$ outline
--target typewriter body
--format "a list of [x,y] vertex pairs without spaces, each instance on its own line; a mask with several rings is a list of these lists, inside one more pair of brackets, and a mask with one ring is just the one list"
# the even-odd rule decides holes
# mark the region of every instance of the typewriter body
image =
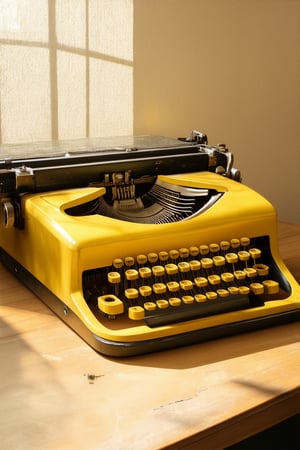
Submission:
[[233,155],[223,146],[209,146],[205,135],[194,130],[187,139],[141,136],[111,139],[89,139],[36,144],[2,146],[0,165],[0,194],[2,214],[0,241],[2,261],[25,285],[31,289],[63,320],[97,351],[108,356],[129,356],[166,349],[300,319],[300,288],[280,257],[277,244],[277,221],[275,209],[266,199],[240,182],[240,172],[233,167]]

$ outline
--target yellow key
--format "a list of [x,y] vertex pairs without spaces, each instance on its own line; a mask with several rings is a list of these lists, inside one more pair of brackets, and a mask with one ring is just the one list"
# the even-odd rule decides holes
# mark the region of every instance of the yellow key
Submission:
[[126,269],[125,276],[126,274],[126,279],[131,281],[134,280],[138,279],[139,275],[138,271],[134,269],[128,269],[127,271]]
[[241,261],[248,261],[250,258],[250,253],[247,251],[246,251],[243,250],[238,252],[238,256]]
[[136,259],[138,264],[142,265],[145,264],[146,264],[147,260],[147,256],[143,254],[138,254],[140,255],[137,255]]
[[145,312],[143,307],[139,306],[132,306],[128,308],[128,317],[132,320],[143,320],[145,316]]
[[156,263],[158,259],[158,254],[153,252],[151,252],[146,256],[148,257],[148,261],[151,263]]
[[207,297],[203,294],[196,294],[194,297],[196,301],[196,302],[201,303],[205,302],[207,301]]
[[113,316],[118,314],[122,314],[124,311],[124,307],[123,303],[120,299],[113,295],[104,295],[99,297],[98,298],[98,307],[101,311],[110,316]]
[[233,295],[239,294],[240,292],[239,288],[235,286],[229,286],[228,289],[229,293]]
[[156,309],[156,304],[153,302],[145,302],[144,305],[144,309],[148,311],[152,311]]
[[130,300],[138,298],[139,293],[137,289],[133,288],[129,288],[125,290],[125,294],[126,298]]
[[168,252],[164,251],[160,251],[159,254],[159,260],[162,262],[166,262],[164,261],[168,260],[169,255]]
[[245,272],[247,277],[252,278],[257,276],[257,273],[255,269],[253,268],[245,268],[244,271]]
[[250,241],[249,237],[241,237],[240,240],[241,245],[244,247],[245,247],[249,246],[250,242]]
[[221,250],[226,251],[228,250],[230,246],[230,242],[228,241],[224,241],[226,240],[220,242],[220,246]]
[[256,295],[260,295],[264,293],[264,288],[263,284],[259,283],[251,283],[250,286],[251,291]]
[[234,275],[237,280],[241,280],[246,278],[246,273],[242,270],[236,270],[235,272],[234,270]]
[[184,304],[192,304],[194,301],[194,297],[192,296],[182,296],[182,300]]
[[209,292],[206,292],[206,296],[208,300],[213,300],[217,299],[218,296],[216,292],[211,291],[207,291]]
[[256,273],[260,276],[267,276],[269,272],[269,266],[268,266],[264,264],[256,264],[252,267],[258,272]]
[[168,301],[164,299],[159,299],[161,300],[157,300],[156,303],[159,309],[165,309],[169,307],[169,303]]
[[201,264],[202,268],[206,269],[214,267],[213,266],[213,260],[210,258],[201,258]]
[[200,245],[199,250],[201,255],[205,255],[209,253],[209,249],[208,245]]
[[121,277],[119,273],[117,272],[109,272],[108,275],[108,279],[109,283],[115,284],[120,283],[121,279]]
[[234,281],[234,277],[233,273],[229,272],[225,272],[221,274],[221,279],[225,282],[230,282]]
[[135,261],[133,257],[132,256],[128,256],[126,257],[125,257],[124,261],[126,266],[129,267],[133,266]]
[[193,285],[192,281],[188,280],[182,280],[179,282],[180,284],[181,289],[185,290],[185,291],[193,289]]
[[171,264],[166,264],[165,266],[165,270],[168,275],[173,275],[178,273],[178,266],[176,264],[170,263]]
[[264,286],[268,294],[275,294],[279,292],[279,283],[275,281],[271,280],[264,280],[262,283]]
[[195,284],[199,287],[204,287],[208,285],[208,281],[207,278],[203,277],[196,277],[194,280]]
[[146,279],[144,278],[148,278],[151,277],[152,273],[151,269],[148,267],[142,267],[140,268],[139,269],[139,273],[140,277]]
[[151,286],[144,285],[139,287],[139,291],[141,296],[146,297],[150,296],[152,294],[152,290]]
[[157,283],[153,284],[153,291],[157,294],[161,294],[166,292],[167,290],[167,288],[165,284],[163,283]]
[[239,289],[239,293],[243,295],[248,295],[250,291],[250,288],[247,286],[240,286]]
[[200,270],[201,266],[201,265],[200,261],[196,260],[191,260],[189,264],[190,265],[190,269],[193,271],[195,271]]
[[225,265],[226,260],[225,259],[223,256],[217,255],[218,256],[213,256],[213,262],[215,266],[219,267],[223,265]]
[[259,259],[257,258],[261,257],[261,253],[262,253],[260,249],[254,248],[250,248],[249,251],[250,254],[253,259]]
[[220,245],[216,243],[213,243],[209,244],[209,246],[210,252],[215,253],[219,252],[220,248]]
[[220,297],[224,297],[223,298],[228,296],[229,295],[229,291],[226,289],[219,289],[218,288],[217,293]]
[[190,271],[190,264],[187,262],[179,262],[178,265],[179,271],[183,273],[183,272],[187,272]]
[[215,285],[220,284],[221,280],[220,276],[216,275],[209,275],[208,278],[208,280],[211,285]]
[[227,253],[225,254],[225,258],[227,262],[227,263],[234,264],[238,262],[238,255],[235,253]]
[[152,269],[153,274],[155,277],[159,277],[164,275],[165,271],[164,267],[159,265],[155,266],[153,266]]
[[234,239],[231,239],[230,244],[232,248],[238,248],[240,245],[240,239],[236,238],[232,238]]
[[198,256],[199,252],[199,248],[196,246],[191,246],[189,249],[189,251],[190,255],[194,257]]
[[180,287],[179,283],[174,281],[171,281],[167,283],[168,290],[171,292],[175,292],[179,290],[180,288]]
[[179,254],[181,258],[188,258],[189,256],[189,249],[187,248],[180,248],[179,250]]
[[169,253],[169,255],[172,260],[177,260],[179,258],[179,254],[178,250],[172,249],[174,250],[170,250]]
[[122,268],[124,264],[123,260],[120,258],[115,258],[113,261],[113,267],[117,269],[120,268]]
[[176,297],[173,297],[169,298],[169,304],[172,306],[177,307],[175,306],[180,306],[181,304],[181,299]]

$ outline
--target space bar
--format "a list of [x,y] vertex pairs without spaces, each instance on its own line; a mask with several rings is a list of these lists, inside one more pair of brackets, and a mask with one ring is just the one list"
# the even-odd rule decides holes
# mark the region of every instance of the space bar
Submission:
[[208,300],[205,302],[194,302],[190,304],[186,304],[182,302],[179,306],[169,306],[163,309],[156,308],[154,311],[145,311],[145,322],[150,327],[156,327],[195,319],[237,310],[240,310],[249,307],[250,303],[250,299],[248,295],[238,294],[231,294],[226,297],[220,297],[214,300]]

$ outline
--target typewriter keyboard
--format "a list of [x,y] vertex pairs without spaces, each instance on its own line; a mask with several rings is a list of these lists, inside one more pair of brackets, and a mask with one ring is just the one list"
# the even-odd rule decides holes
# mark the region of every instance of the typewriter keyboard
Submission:
[[288,287],[272,257],[269,246],[269,240],[266,236],[253,239],[245,237],[207,244],[197,245],[191,247],[166,250],[114,259],[111,266],[87,271],[83,273],[83,293],[87,302],[95,305],[98,310],[109,318],[116,318],[120,315],[126,314],[132,320],[144,320],[149,327],[159,326],[256,306],[263,306],[266,301],[286,297]]

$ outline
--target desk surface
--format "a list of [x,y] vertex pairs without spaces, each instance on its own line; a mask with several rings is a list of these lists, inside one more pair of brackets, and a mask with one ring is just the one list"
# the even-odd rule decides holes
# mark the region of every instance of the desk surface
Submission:
[[[0,265],[0,387],[1,411],[0,432],[2,448],[13,450],[32,450],[40,448],[44,450],[149,449],[163,448],[168,445],[172,448],[182,448],[182,439],[187,449],[200,448],[215,450],[230,445],[300,412],[300,322],[183,348],[127,359],[110,359],[97,354],[64,324],[40,301]],[[300,225],[279,224],[281,255],[296,278],[300,283]]]

